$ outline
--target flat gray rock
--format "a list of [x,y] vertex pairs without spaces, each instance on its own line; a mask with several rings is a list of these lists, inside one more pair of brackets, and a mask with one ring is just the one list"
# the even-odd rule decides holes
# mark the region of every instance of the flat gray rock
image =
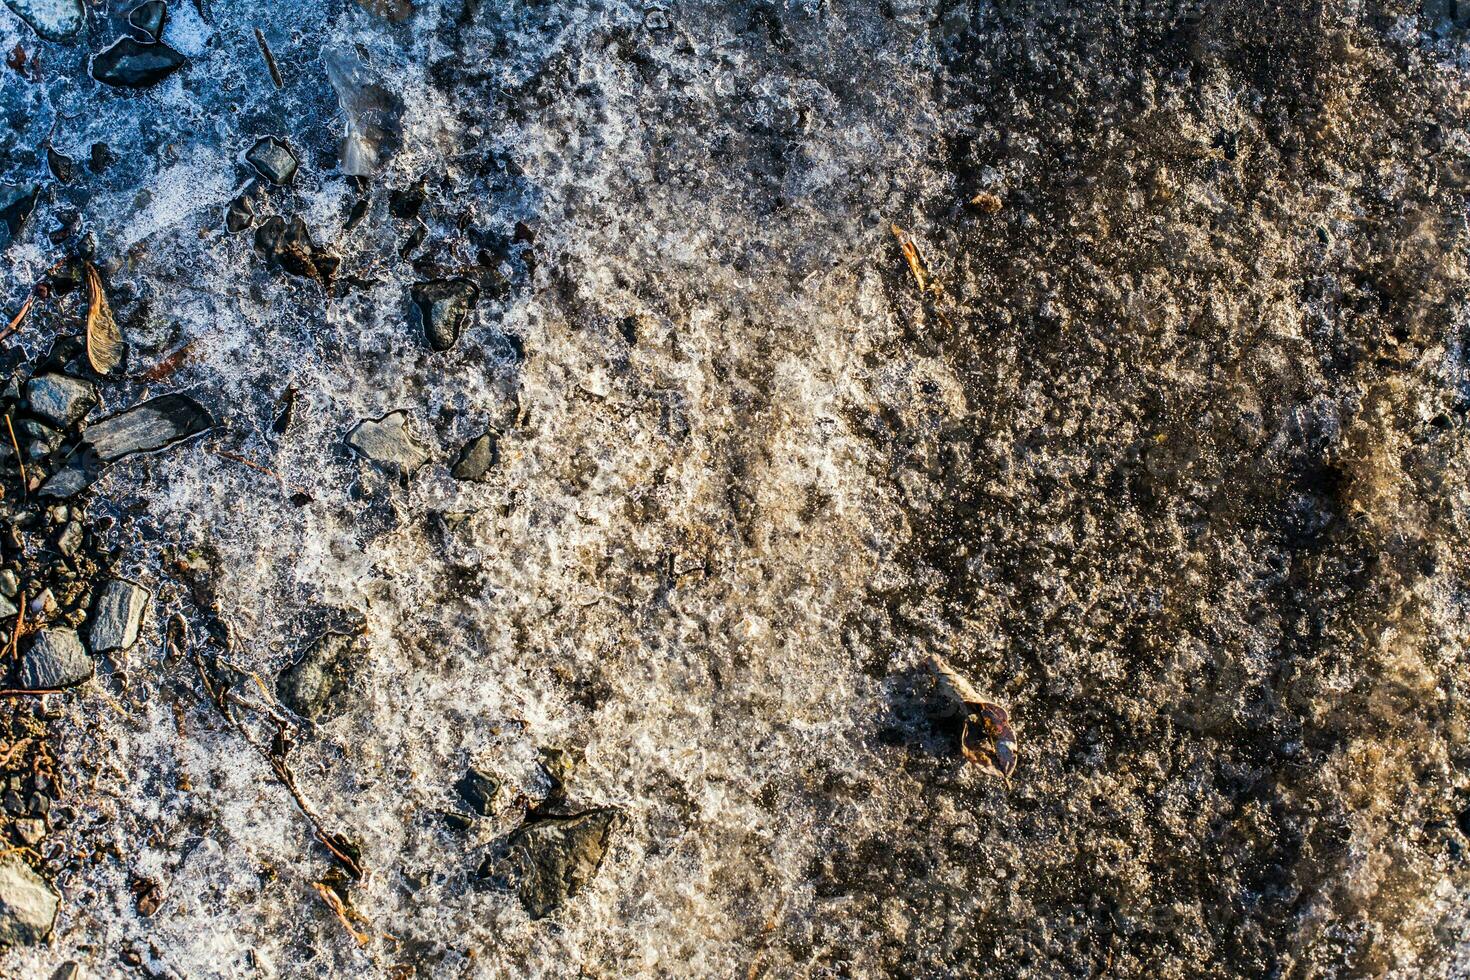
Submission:
[[95,56],[92,63],[92,75],[97,81],[114,87],[136,89],[146,88],[157,84],[187,64],[188,59],[165,43],[144,44],[131,37],[122,37],[110,47]]
[[87,430],[85,443],[101,462],[111,462],[135,453],[153,451],[167,447],[213,427],[213,419],[205,409],[190,397],[179,394],[169,394],[143,403],[92,424]]
[[456,479],[467,481],[483,481],[492,467],[499,461],[498,444],[496,434],[488,432],[468,442],[451,472]]
[[11,946],[34,945],[43,942],[50,936],[61,897],[52,884],[32,870],[16,852],[0,854],[0,944]]
[[32,690],[67,688],[82,683],[94,675],[95,665],[75,631],[62,628],[48,628],[35,637],[21,659],[18,681],[20,687]]
[[407,414],[402,410],[391,412],[377,420],[362,420],[348,434],[345,441],[362,456],[387,469],[396,471],[406,476],[412,475],[430,459],[427,449],[413,438],[406,428]]
[[55,42],[65,41],[75,36],[85,24],[85,11],[82,0],[4,0],[7,7],[23,20],[43,39]]
[[267,136],[260,139],[245,155],[245,159],[263,176],[274,184],[283,185],[290,183],[299,168],[296,156],[287,144],[273,136]]
[[315,722],[329,721],[340,715],[347,705],[345,697],[360,659],[359,637],[353,634],[329,633],[319,638],[293,663],[278,675],[275,692],[280,702],[302,718]]
[[86,380],[63,374],[43,374],[29,380],[24,388],[28,409],[33,415],[64,428],[70,427],[81,421],[97,403],[98,399],[96,387]]
[[459,278],[426,281],[414,284],[410,289],[414,317],[430,349],[439,352],[448,350],[455,345],[479,295],[479,289],[473,282]]
[[565,817],[545,818],[526,823],[511,836],[506,856],[498,869],[506,874],[514,884],[524,907],[532,919],[542,919],[579,892],[595,875],[604,856],[618,810],[601,809]]
[[144,613],[151,595],[147,589],[128,580],[112,579],[103,586],[96,597],[88,626],[88,645],[94,654],[128,649],[136,642]]

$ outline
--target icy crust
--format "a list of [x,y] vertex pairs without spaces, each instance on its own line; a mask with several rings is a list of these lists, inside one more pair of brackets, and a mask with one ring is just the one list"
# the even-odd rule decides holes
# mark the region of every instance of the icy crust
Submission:
[[[110,669],[100,692],[66,705],[80,819],[62,834],[56,863],[65,899],[52,949],[6,954],[6,968],[39,974],[70,958],[105,976],[128,954],[161,976],[423,975],[733,975],[753,967],[789,970],[811,908],[806,877],[823,825],[881,818],[882,805],[850,793],[875,766],[863,740],[881,693],[839,641],[842,622],[894,540],[893,515],[843,412],[870,399],[859,368],[869,333],[892,331],[878,279],[862,271],[926,144],[920,32],[870,15],[792,11],[791,79],[772,78],[768,38],[723,4],[689,5],[660,21],[629,5],[423,6],[407,27],[390,27],[353,6],[212,4],[207,25],[176,3],[165,37],[194,63],[150,92],[126,99],[59,80],[34,88],[70,117],[54,139],[77,159],[105,139],[122,161],[97,179],[85,215],[110,273],[138,372],[189,346],[168,381],[104,391],[107,412],[161,391],[188,390],[218,417],[215,435],[166,455],[119,462],[97,485],[95,508],[115,514],[124,573],[156,594],[142,642]],[[359,947],[311,887],[332,865],[269,768],[204,704],[191,664],[167,656],[161,627],[174,610],[204,629],[175,561],[208,567],[242,667],[269,679],[313,636],[349,621],[362,630],[363,662],[348,710],[303,735],[294,760],[299,788],[329,823],[360,840],[369,874],[350,894],[369,942]],[[552,922],[532,923],[515,895],[472,880],[483,858],[549,790],[541,753],[552,748],[579,759],[565,791],[575,808],[615,807],[624,813],[599,870]],[[426,182],[426,244],[443,264],[475,263],[476,246],[458,225],[510,239],[520,221],[535,229],[535,272],[513,256],[509,300],[481,302],[454,350],[432,354],[410,326],[409,285],[422,277],[396,254],[412,224],[390,216],[388,196]],[[251,179],[239,155],[267,133],[287,140],[303,161],[292,187],[269,189],[263,213],[299,214],[364,282],[328,300],[316,285],[272,273],[221,225],[225,206]],[[356,190],[331,168],[342,121],[317,51],[355,49],[375,78],[408,105],[400,150],[371,181],[367,219],[343,231]],[[342,441],[353,425],[400,408],[433,460],[406,486],[353,456]],[[445,827],[457,778],[471,762],[504,782],[497,811],[465,833]],[[500,463],[483,485],[449,476],[460,446],[489,427],[500,431]],[[12,251],[16,289],[49,263],[49,247],[33,234]],[[156,880],[166,897],[151,918],[129,896],[137,879]],[[273,90],[252,31],[264,33],[288,86]],[[295,405],[285,434],[271,430],[290,388]],[[42,136],[53,116],[40,106],[32,127]]]
[[[1254,583],[1276,573],[1276,541],[1241,533],[1212,557],[1183,543],[1201,518],[1134,510],[1127,492],[1070,495],[1102,452],[1133,459],[1156,485],[1237,451],[1193,452],[1189,425],[1125,413],[1140,390],[1187,390],[1215,369],[1205,344],[1185,358],[1188,316],[1167,262],[1109,273],[1082,236],[1135,252],[1171,192],[1194,210],[1166,227],[1171,261],[1212,255],[1210,213],[1239,206],[1239,188],[1161,178],[1147,147],[1137,174],[1101,188],[1063,152],[1073,130],[1040,112],[1136,97],[1174,108],[1169,130],[1197,149],[1265,114],[1250,64],[1217,63],[1200,93],[1159,92],[1189,77],[1113,64],[1106,30],[1059,47],[1075,17],[916,4],[423,3],[406,25],[388,25],[355,4],[210,2],[208,22],[179,1],[164,35],[192,64],[145,94],[122,95],[85,82],[83,61],[121,29],[97,16],[75,48],[45,47],[43,82],[7,85],[9,176],[37,177],[44,136],[81,164],[100,139],[120,162],[56,192],[8,252],[7,309],[55,258],[43,232],[56,208],[82,208],[132,348],[131,382],[103,385],[101,416],[166,391],[191,392],[218,420],[212,434],[162,456],[121,460],[97,484],[92,510],[113,517],[122,575],[154,593],[142,640],[81,694],[58,701],[75,819],[45,861],[64,895],[52,947],[0,953],[4,972],[42,977],[69,958],[110,977],[131,957],[162,977],[426,976],[1056,975],[1072,968],[1175,977],[1216,965],[1206,913],[1252,905],[1273,884],[1280,809],[1236,800],[1265,767],[1235,755],[1232,699],[1271,676],[1275,633],[1252,627]],[[1358,964],[1413,976],[1460,940],[1466,881],[1431,822],[1452,826],[1462,781],[1444,735],[1461,731],[1463,570],[1441,551],[1438,572],[1375,592],[1418,602],[1413,623],[1342,614],[1378,637],[1368,674],[1311,674],[1321,712],[1337,685],[1390,692],[1374,739],[1354,728],[1318,782],[1283,789],[1338,806],[1298,863],[1324,872],[1296,907],[1301,937],[1362,951]],[[204,569],[235,636],[232,660],[268,683],[324,632],[359,631],[360,664],[341,714],[301,731],[293,762],[302,796],[362,845],[367,877],[349,890],[360,945],[311,887],[333,864],[269,768],[207,704],[191,663],[168,655],[162,625],[177,611],[200,639],[207,624],[178,561]],[[1452,461],[1377,470],[1400,414],[1430,419],[1465,380],[1458,330],[1436,318],[1423,354],[1435,370],[1390,392],[1379,416],[1357,415],[1367,396],[1326,372],[1294,387],[1245,383],[1231,400],[1260,431],[1253,453],[1283,470],[1356,432],[1355,508],[1387,551],[1404,507],[1440,508],[1445,536],[1464,522],[1463,472]],[[550,790],[546,751],[568,753],[567,811],[621,810],[597,873],[549,920],[532,921],[517,896],[475,876]],[[961,766],[943,727],[930,724],[917,668],[936,649],[1010,703],[1023,741],[1013,792]],[[222,216],[252,178],[240,156],[267,134],[286,140],[302,161],[291,187],[254,191],[258,215],[297,216],[343,259],[337,291],[267,268]],[[366,217],[347,229],[359,191],[334,164],[345,122],[320,52],[348,53],[405,107],[400,145],[369,180]],[[1223,323],[1265,311],[1267,334],[1223,335],[1253,380],[1286,371],[1321,324],[1243,265],[1215,293]],[[472,268],[498,248],[507,298],[481,300],[452,350],[430,352],[410,315],[411,284]],[[1382,132],[1327,113],[1346,130],[1324,155],[1321,199],[1294,202],[1338,234],[1369,219],[1346,146]],[[355,425],[399,409],[431,460],[406,483],[354,455],[343,441]],[[1184,624],[1134,646],[1113,611],[1161,610],[1182,596],[1228,609],[1225,638]],[[912,224],[961,307],[924,308],[890,239],[889,221]],[[1420,40],[1411,11],[1385,25],[1347,4],[1341,20],[1372,39],[1379,73]],[[503,783],[491,814],[458,831],[443,819],[470,764]],[[462,445],[494,429],[501,458],[483,483],[451,477]],[[1315,227],[1262,219],[1254,251],[1296,255]],[[963,203],[982,188],[1009,202],[995,238],[974,230]],[[1196,944],[1154,962],[1136,951],[1156,931]],[[1216,661],[1232,669],[1214,696],[1178,693]],[[15,339],[34,357],[65,324],[44,322]],[[1019,202],[1063,188],[1070,206],[1034,217]],[[1384,197],[1408,186],[1390,156],[1374,162]],[[1218,826],[1233,827],[1223,854],[1188,850]],[[149,917],[131,896],[144,878],[165,896]],[[423,185],[424,204],[399,218],[391,195]],[[1154,575],[1216,575],[1213,596]],[[1463,105],[1463,76],[1439,80],[1448,113]],[[275,90],[253,31],[260,28],[286,84]],[[1188,888],[1218,875],[1240,890],[1200,898]],[[0,10],[0,44],[36,42]],[[998,93],[1023,78],[1044,94],[1007,103]],[[1402,774],[1423,774],[1439,796],[1427,807]],[[182,350],[176,371],[151,383],[141,373]],[[423,225],[420,270],[398,252]],[[1321,502],[1304,492],[1293,520],[1313,521]],[[1392,815],[1403,800],[1416,820],[1401,840]],[[1230,471],[1246,486],[1268,485],[1269,469]],[[1093,87],[1053,93],[1053,73]],[[1435,728],[1414,710],[1444,704]],[[1074,275],[1102,296],[1060,287]]]

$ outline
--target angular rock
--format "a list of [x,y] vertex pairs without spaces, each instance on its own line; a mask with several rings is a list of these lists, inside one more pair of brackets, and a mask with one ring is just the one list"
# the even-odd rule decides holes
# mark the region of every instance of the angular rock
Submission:
[[488,774],[471,767],[456,784],[456,789],[461,799],[469,810],[482,816],[490,814],[494,798],[499,786],[498,782]]
[[497,464],[499,459],[497,434],[488,432],[475,438],[465,445],[457,462],[451,472],[456,479],[467,481],[483,481],[491,468]]
[[55,429],[33,419],[26,418],[13,423],[19,441],[27,457],[33,460],[42,458],[50,454],[62,441],[62,433]]
[[94,654],[128,649],[136,642],[144,613],[151,595],[147,589],[128,580],[114,579],[107,582],[97,594],[88,626],[88,645]]
[[189,59],[164,43],[144,44],[131,37],[122,37],[111,46],[95,56],[92,62],[92,75],[99,82],[116,87],[138,89],[150,87],[164,80],[185,65]]
[[19,686],[26,689],[56,689],[74,686],[92,677],[96,666],[74,630],[59,628],[48,628],[35,637],[21,659],[18,680]]
[[29,412],[37,417],[63,428],[69,428],[81,420],[98,402],[97,390],[89,381],[63,374],[43,374],[29,380],[24,388]]
[[30,184],[21,186],[0,182],[0,226],[0,249],[7,247],[22,231],[27,220],[34,209],[40,188],[39,184]]
[[320,248],[315,244],[303,219],[298,216],[288,219],[275,215],[266,219],[257,229],[254,241],[255,248],[271,268],[281,268],[291,274],[329,284],[340,263],[340,258],[328,249]]
[[455,345],[479,295],[479,288],[469,280],[455,278],[434,280],[414,284],[410,289],[414,316],[431,350],[444,352]]
[[298,659],[279,674],[276,683],[276,694],[280,702],[302,718],[315,722],[329,721],[340,715],[346,706],[345,696],[361,658],[359,638],[354,634],[328,633],[316,640]]
[[84,442],[101,462],[111,462],[135,453],[159,450],[212,428],[213,419],[204,408],[190,397],[180,394],[168,394],[145,402],[94,423],[87,430]]
[[75,36],[85,24],[85,11],[82,0],[5,0],[5,4],[43,39],[55,42],[65,41]]
[[46,156],[48,168],[56,180],[63,185],[70,184],[75,175],[75,164],[73,160],[48,145],[46,149]]
[[409,477],[429,460],[429,452],[409,434],[406,427],[407,413],[398,409],[376,420],[362,420],[347,434],[346,443],[364,457],[386,469]]
[[167,4],[161,0],[148,0],[133,9],[128,16],[128,24],[138,35],[140,40],[146,43],[152,43],[161,40],[164,26],[167,20]]
[[254,206],[249,198],[242,196],[231,201],[226,213],[226,229],[232,233],[239,233],[249,229],[255,221]]
[[0,594],[0,621],[15,616],[18,612],[18,608],[12,598]]
[[30,868],[17,853],[11,852],[0,855],[0,944],[9,946],[34,945],[44,942],[50,935],[61,898],[53,885]]
[[245,155],[245,159],[265,178],[278,185],[289,184],[297,172],[298,162],[294,153],[286,143],[273,136],[267,136],[260,139]]
[[480,877],[506,875],[513,882],[523,906],[532,919],[542,919],[579,892],[595,875],[606,851],[613,826],[619,815],[615,809],[600,809],[565,817],[543,818],[526,823],[511,836],[505,858],[497,865],[488,860],[481,868]]

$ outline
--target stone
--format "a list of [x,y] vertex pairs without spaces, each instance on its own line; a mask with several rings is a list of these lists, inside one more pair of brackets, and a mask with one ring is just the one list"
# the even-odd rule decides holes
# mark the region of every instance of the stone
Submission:
[[64,556],[73,557],[80,550],[84,536],[84,530],[80,522],[72,520],[65,523],[57,536],[55,544],[56,550]]
[[52,976],[50,980],[81,980],[82,976],[82,970],[80,965],[74,961],[68,961],[59,966]]
[[294,662],[279,674],[276,683],[276,693],[279,701],[302,718],[314,722],[326,722],[338,717],[346,708],[346,695],[361,657],[359,637],[355,634],[329,633],[320,637]]
[[156,451],[208,430],[213,426],[213,419],[205,409],[190,397],[180,394],[169,394],[147,401],[92,424],[87,430],[84,442],[101,462],[112,462],[135,453]]
[[499,786],[498,782],[491,776],[471,766],[455,786],[456,790],[466,807],[471,811],[483,816],[490,814],[494,798]]
[[18,681],[20,687],[27,689],[59,689],[74,686],[92,678],[96,664],[87,653],[75,630],[61,628],[47,628],[35,637],[21,659]]
[[21,233],[34,208],[41,186],[35,183],[22,185],[0,182],[0,249],[8,247]]
[[565,817],[548,817],[530,820],[510,836],[505,858],[499,864],[489,860],[481,866],[480,877],[508,877],[517,891],[523,906],[533,920],[544,918],[580,891],[595,875],[606,851],[611,833],[620,812],[612,809],[599,809]]
[[452,475],[457,479],[465,481],[484,481],[491,468],[497,464],[499,459],[497,434],[488,431],[472,440],[463,447],[459,459],[451,471]]
[[54,42],[66,41],[74,37],[85,26],[85,11],[82,0],[5,0],[5,4],[43,39]]
[[51,427],[33,419],[23,419],[14,423],[14,428],[22,448],[29,459],[39,459],[50,454],[62,441],[62,433]]
[[10,597],[0,595],[0,621],[15,616],[18,612],[18,608],[14,600]]
[[98,402],[97,388],[86,380],[63,374],[51,373],[34,377],[25,384],[25,391],[28,411],[35,416],[62,428],[68,428],[81,421]]
[[0,853],[0,944],[11,946],[37,945],[49,938],[61,898],[53,885],[30,868],[17,852]]
[[289,184],[297,172],[298,162],[294,153],[285,142],[273,136],[266,136],[257,141],[245,155],[245,159],[264,177],[273,183],[279,185]]
[[112,579],[100,589],[94,602],[88,626],[88,645],[94,655],[128,649],[136,642],[144,614],[151,596],[149,590],[128,580]]
[[255,218],[254,207],[250,198],[242,196],[232,200],[226,211],[226,229],[232,233],[240,233],[246,231],[253,225]]
[[479,295],[479,288],[469,280],[455,278],[431,280],[414,284],[410,289],[414,318],[430,349],[439,352],[446,351],[455,345]]
[[164,27],[168,18],[167,4],[161,0],[148,0],[132,9],[128,16],[128,25],[138,34],[138,39],[146,43],[152,43],[161,40]]
[[414,439],[406,429],[407,413],[398,409],[376,420],[362,420],[347,435],[346,442],[362,456],[384,468],[407,477],[412,475],[429,460],[428,450]]
[[131,37],[124,36],[94,57],[92,63],[92,75],[99,82],[115,87],[134,89],[148,88],[159,83],[183,67],[189,61],[184,55],[163,43],[144,44]]

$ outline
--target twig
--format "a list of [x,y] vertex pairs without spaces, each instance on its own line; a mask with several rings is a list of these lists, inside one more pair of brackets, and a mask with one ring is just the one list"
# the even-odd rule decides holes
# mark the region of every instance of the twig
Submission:
[[26,594],[22,591],[19,596],[18,610],[11,637],[5,648],[4,654],[6,659],[14,655],[18,648],[18,640],[23,628],[26,603]]
[[333,911],[343,926],[360,946],[367,946],[372,936],[355,928],[351,919],[351,912],[346,906],[339,895],[329,886],[320,881],[313,881],[312,886],[324,901]]
[[245,457],[225,450],[214,450],[215,454],[220,457],[241,464],[271,477],[276,480],[282,489],[295,493],[310,496],[302,489],[287,483],[279,473]]
[[262,32],[259,28],[255,28],[254,33],[276,89],[281,89],[285,86],[272,53]]
[[12,425],[10,413],[5,413],[6,426],[15,452],[20,474],[23,494],[28,496],[28,490],[29,482],[22,454]]
[[54,694],[59,694],[64,693],[60,688],[50,688],[48,689],[0,689],[0,697],[22,697],[29,696],[36,697]]
[[35,298],[34,292],[28,295],[20,310],[10,322],[6,330],[0,333],[0,340],[7,338],[12,334],[16,332],[32,308]]

